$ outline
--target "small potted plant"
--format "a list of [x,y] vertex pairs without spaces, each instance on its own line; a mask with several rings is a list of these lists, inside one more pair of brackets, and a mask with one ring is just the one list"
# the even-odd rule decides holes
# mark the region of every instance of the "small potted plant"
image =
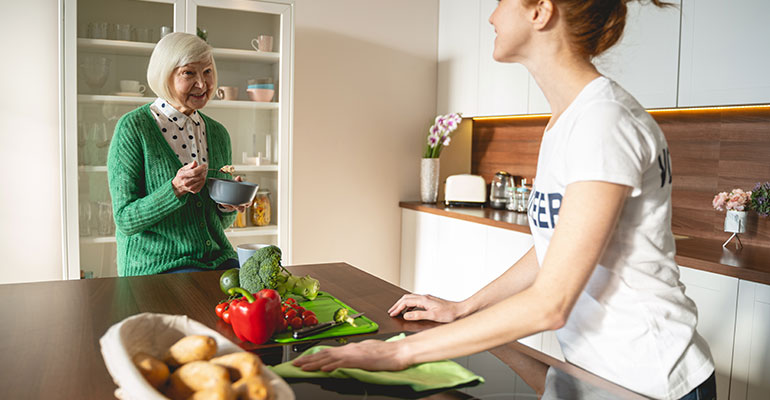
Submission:
[[742,248],[742,244],[738,235],[740,233],[744,233],[746,229],[747,211],[751,205],[750,199],[752,195],[752,191],[746,192],[738,187],[729,193],[725,192],[718,193],[712,201],[713,207],[719,211],[726,211],[726,215],[724,225],[724,231],[733,233],[723,245],[724,248],[733,238],[737,238],[736,248]]
[[770,213],[770,182],[766,182],[763,184],[757,183],[751,193],[750,208],[755,211],[762,217],[767,217]]
[[450,145],[451,135],[458,127],[461,121],[461,116],[455,113],[444,115],[440,115],[435,118],[434,124],[430,127],[426,145],[421,163],[420,184],[420,189],[421,201],[424,203],[436,203],[438,192],[439,170],[439,157],[443,148]]

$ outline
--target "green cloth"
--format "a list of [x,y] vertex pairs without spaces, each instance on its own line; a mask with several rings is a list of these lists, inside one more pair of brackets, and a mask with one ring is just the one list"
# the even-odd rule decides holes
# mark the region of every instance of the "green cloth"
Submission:
[[[444,388],[448,388],[472,382],[477,380],[483,383],[484,379],[453,361],[445,360],[433,362],[417,364],[400,371],[370,371],[354,368],[339,368],[331,372],[314,371],[308,372],[292,365],[292,360],[275,366],[270,367],[275,373],[284,378],[326,378],[355,379],[362,382],[383,385],[406,385],[417,391],[423,391]],[[305,351],[302,355],[313,354],[331,346],[316,346]],[[386,341],[401,340],[406,336],[402,333]]]
[[[125,276],[156,274],[178,267],[199,267],[213,269],[229,258],[236,258],[236,254],[224,233],[224,229],[232,224],[236,216],[235,212],[223,213],[209,196],[207,185],[197,194],[184,194],[177,199],[171,183],[182,164],[165,139],[151,113],[149,103],[123,115],[118,122],[110,145],[107,162],[108,178],[116,230],[118,275]],[[231,146],[228,132],[221,124],[200,113],[204,121],[209,157],[209,177],[228,178],[217,170],[222,166],[231,164]]]

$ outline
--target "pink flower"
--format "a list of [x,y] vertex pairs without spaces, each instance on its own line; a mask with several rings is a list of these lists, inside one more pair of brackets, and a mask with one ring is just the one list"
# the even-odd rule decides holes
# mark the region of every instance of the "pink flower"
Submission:
[[713,207],[717,210],[719,211],[723,211],[727,201],[727,197],[728,197],[726,192],[722,192],[717,194],[714,198],[712,202]]

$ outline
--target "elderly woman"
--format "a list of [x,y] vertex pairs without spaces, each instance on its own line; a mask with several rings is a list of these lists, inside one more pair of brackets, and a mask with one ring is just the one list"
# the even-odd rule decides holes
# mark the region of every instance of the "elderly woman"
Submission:
[[149,86],[159,97],[152,103],[140,107],[124,115],[116,126],[107,161],[109,185],[116,227],[118,274],[124,276],[237,268],[236,254],[224,233],[224,229],[232,224],[238,211],[243,211],[246,207],[217,204],[209,197],[206,182],[207,176],[229,177],[218,171],[220,167],[231,163],[231,145],[228,132],[221,124],[198,111],[206,105],[217,87],[217,72],[210,46],[194,35],[174,32],[159,41],[150,58],[147,74]]

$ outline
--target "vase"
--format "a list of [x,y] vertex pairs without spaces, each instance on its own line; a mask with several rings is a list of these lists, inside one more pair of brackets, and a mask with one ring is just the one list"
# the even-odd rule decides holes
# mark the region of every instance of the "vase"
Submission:
[[728,243],[733,239],[737,239],[735,245],[736,249],[740,249],[743,247],[738,234],[746,231],[747,211],[727,210],[725,218],[724,227],[724,232],[731,232],[732,234],[723,245],[723,247],[727,247]]
[[420,194],[421,202],[426,203],[436,203],[438,194],[439,170],[439,158],[424,158],[421,160],[420,181]]
[[724,231],[734,233],[744,233],[746,230],[747,211],[727,210],[725,218],[724,227]]

